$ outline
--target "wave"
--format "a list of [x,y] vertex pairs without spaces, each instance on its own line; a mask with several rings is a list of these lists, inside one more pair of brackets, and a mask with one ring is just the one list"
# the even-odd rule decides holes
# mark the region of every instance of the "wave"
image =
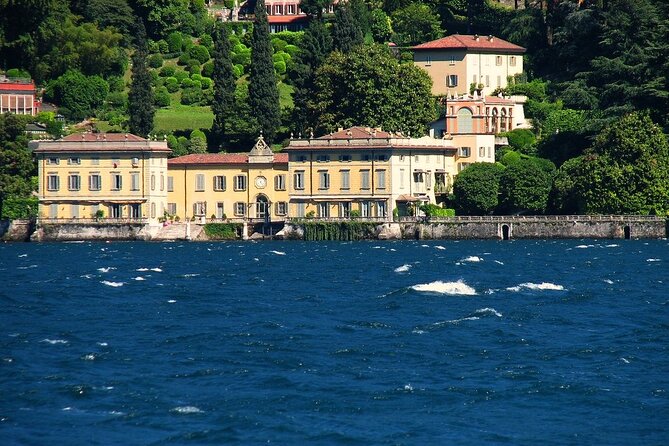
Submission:
[[438,245],[434,247],[436,248],[435,249],[441,250],[445,250],[446,248],[444,246]]
[[144,277],[138,276],[133,279],[136,281],[145,281],[146,279]]
[[22,270],[36,268],[39,266],[35,264],[32,265],[20,267],[17,267],[17,269]]
[[182,414],[204,413],[203,412],[203,411],[197,407],[195,406],[179,406],[172,409],[171,408],[171,412]]
[[170,303],[176,303],[177,301],[173,299],[171,299],[166,302]]
[[124,285],[124,283],[122,282],[113,282],[104,280],[104,281],[99,282],[101,283],[108,286],[115,287],[120,287]]
[[650,262],[659,262],[662,260],[658,258],[650,258],[645,261]]
[[152,268],[149,270],[156,272],[161,272],[164,271],[160,268]]
[[410,288],[416,291],[455,295],[475,295],[477,294],[475,289],[469,286],[461,280],[454,282],[449,282],[437,281],[426,284],[419,284],[411,286]]
[[144,268],[145,267],[141,268],[137,268],[136,271],[140,272],[144,272],[149,271],[149,268]]
[[518,292],[522,289],[535,290],[540,290],[563,291],[564,287],[561,285],[547,282],[537,283],[533,283],[527,282],[529,283],[522,283],[516,286],[505,288],[509,291]]
[[498,260],[494,260],[495,263],[502,265],[504,265],[504,263]]
[[53,345],[60,344],[68,344],[69,342],[70,341],[59,339],[50,339],[46,338],[39,342],[45,342]]
[[84,356],[83,355],[82,359],[88,361],[94,361],[96,359],[96,355],[94,354],[88,354]]
[[409,264],[405,264],[401,266],[394,269],[394,272],[400,273],[409,271],[409,269],[413,266]]
[[27,254],[22,254],[17,256],[20,258],[26,257],[29,255]]
[[590,248],[595,246],[593,245],[578,245],[574,247],[580,249],[585,249]]
[[106,273],[110,271],[110,270],[114,270],[117,268],[113,267],[102,267],[97,269],[99,272]]
[[274,254],[283,256],[287,254],[286,253],[281,251],[271,250],[270,253],[274,253]]
[[484,260],[480,257],[476,256],[469,256],[461,260],[461,262],[480,262]]
[[502,317],[503,315],[493,308],[485,307],[487,308],[477,309],[474,314],[488,314],[493,315],[497,317]]

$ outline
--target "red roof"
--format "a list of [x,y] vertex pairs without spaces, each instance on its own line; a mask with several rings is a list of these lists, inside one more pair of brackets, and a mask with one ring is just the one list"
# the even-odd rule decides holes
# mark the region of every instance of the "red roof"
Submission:
[[516,45],[504,40],[493,36],[461,35],[456,34],[436,40],[420,44],[413,47],[413,50],[434,50],[445,49],[452,50],[456,49],[493,52],[517,53],[522,54],[527,50],[520,46]]
[[317,138],[321,140],[338,139],[362,139],[375,138],[386,139],[394,136],[393,134],[383,130],[366,127],[355,126],[347,129],[345,129]]
[[[168,160],[168,166],[187,165],[207,165],[230,164],[246,164],[248,161],[248,154],[242,153],[207,153],[205,154],[190,154]],[[288,153],[275,153],[273,162],[279,164],[283,163],[284,164],[288,163]]]
[[0,91],[6,92],[11,91],[20,91],[35,92],[36,88],[33,81],[27,82],[26,81],[14,80],[5,79],[5,80],[0,81]]
[[128,141],[137,142],[146,141],[148,140],[132,134],[112,133],[95,133],[87,132],[85,133],[74,133],[61,138],[61,141],[72,142],[102,142],[106,141],[113,142],[123,142]]
[[301,22],[306,21],[308,18],[306,14],[299,15],[272,15],[268,16],[268,24],[283,24]]

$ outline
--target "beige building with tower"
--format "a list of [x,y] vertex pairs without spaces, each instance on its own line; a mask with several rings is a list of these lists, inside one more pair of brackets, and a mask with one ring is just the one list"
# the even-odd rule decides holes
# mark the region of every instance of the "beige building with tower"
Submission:
[[157,224],[167,207],[167,158],[171,152],[165,141],[152,141],[130,134],[81,133],[69,135],[59,140],[34,142],[38,168],[39,219],[47,223],[81,223],[87,220],[124,221],[151,224]]
[[461,95],[470,93],[470,88],[474,83],[475,89],[481,87],[478,94],[489,95],[498,87],[503,88],[507,87],[507,78],[523,72],[523,55],[526,50],[522,47],[493,36],[465,35],[456,34],[418,45],[413,47],[414,59],[414,64],[423,69],[429,74],[433,82],[432,95]]
[[169,172],[167,180],[168,196],[167,213],[172,216],[192,219],[197,223],[224,221],[246,221],[252,223],[270,223],[274,221],[282,221],[288,216],[288,192],[287,188],[288,154],[275,154],[261,137],[249,153],[219,153],[191,154],[169,160]]

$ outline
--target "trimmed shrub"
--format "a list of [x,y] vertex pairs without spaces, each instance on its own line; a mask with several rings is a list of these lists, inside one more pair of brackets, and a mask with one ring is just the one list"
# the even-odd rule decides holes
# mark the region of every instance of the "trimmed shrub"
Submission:
[[237,65],[237,64],[245,66],[245,67],[250,65],[251,61],[251,51],[249,50],[245,50],[245,51],[238,53],[233,53],[232,56],[232,60],[233,64]]
[[178,81],[178,82],[182,82],[184,79],[189,77],[189,74],[186,72],[181,70],[177,70],[174,76]]
[[193,87],[194,82],[193,80],[189,78],[186,78],[181,81],[181,87],[184,88],[189,88]]
[[299,55],[300,49],[300,48],[294,45],[287,45],[284,50],[286,52],[293,58],[297,56],[298,53]]
[[199,73],[201,69],[200,66],[199,61],[195,59],[193,59],[189,61],[187,69],[190,73]]
[[152,54],[148,59],[148,65],[152,68],[156,69],[161,67],[163,63],[163,59],[161,55],[159,54]]
[[201,88],[191,87],[183,89],[181,97],[181,103],[184,105],[197,105],[203,100],[203,96]]
[[212,37],[208,34],[202,34],[199,38],[199,44],[206,48],[210,53],[212,52],[213,48],[213,41]]
[[234,240],[238,238],[237,234],[241,232],[242,228],[242,224],[236,223],[208,223],[204,225],[205,234],[211,239],[218,240]]
[[199,45],[194,45],[189,49],[188,53],[192,59],[198,60],[200,64],[206,63],[210,58],[209,52],[206,47]]
[[160,69],[159,74],[162,77],[166,77],[168,78],[174,76],[176,72],[176,68],[175,67],[170,65],[166,65]]
[[180,85],[177,79],[173,77],[171,77],[166,79],[165,86],[168,91],[168,92],[173,93],[177,92],[180,89]]
[[165,107],[169,106],[171,102],[171,98],[169,92],[167,88],[163,86],[156,89],[154,93],[154,104],[159,107]]
[[188,65],[191,59],[190,55],[187,53],[182,53],[177,62],[180,65]]
[[2,214],[0,218],[13,220],[20,219],[29,219],[38,215],[38,200],[35,196],[30,198],[8,198],[3,201],[2,210]]
[[158,53],[159,51],[159,47],[157,42],[150,39],[149,38],[148,45],[148,51],[151,53]]
[[182,50],[183,42],[183,38],[181,32],[173,32],[168,35],[166,40],[168,45],[169,52],[174,53],[180,52]]
[[22,78],[31,78],[31,75],[26,71],[21,69],[15,68],[13,68],[6,71],[6,76],[11,79]]
[[201,75],[206,77],[210,77],[213,75],[214,71],[214,65],[212,61],[208,62],[202,66]]
[[212,88],[213,84],[213,80],[211,78],[207,77],[203,77],[200,81],[203,89],[208,89]]
[[161,39],[157,42],[158,44],[158,49],[160,53],[165,54],[169,52],[169,46],[167,42],[163,39]]
[[238,78],[244,75],[244,69],[243,65],[239,64],[235,64],[234,66],[233,64],[233,72],[236,78],[237,77]]
[[201,81],[202,77],[203,76],[198,73],[194,73],[190,75],[190,78],[194,81]]
[[277,61],[279,62],[274,62],[274,68],[277,74],[282,75],[286,73],[286,63],[282,61]]
[[278,38],[273,38],[271,41],[273,48],[275,53],[281,51],[283,51],[288,44],[286,41]]

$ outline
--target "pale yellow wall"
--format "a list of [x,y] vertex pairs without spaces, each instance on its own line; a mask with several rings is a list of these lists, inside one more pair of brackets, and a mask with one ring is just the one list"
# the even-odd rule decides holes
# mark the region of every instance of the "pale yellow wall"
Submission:
[[462,135],[453,135],[452,144],[459,148],[466,147],[470,148],[470,157],[456,156],[456,173],[460,171],[470,164],[477,162],[486,162],[495,163],[495,136],[491,134],[482,134],[478,135],[468,134]]
[[[285,219],[288,215],[277,213],[277,202],[285,202],[287,209],[288,195],[288,169],[285,164],[267,165],[239,165],[178,165],[170,167],[168,176],[173,178],[174,189],[168,193],[168,202],[176,205],[175,215],[181,219],[194,217],[194,203],[199,202],[206,203],[205,219],[210,219],[212,215],[217,216],[217,203],[223,203],[223,212],[228,219],[242,219],[246,216],[236,214],[235,203],[244,203],[247,218],[257,218],[255,205],[258,195],[262,194],[267,197],[271,207],[270,214],[273,221]],[[235,190],[234,177],[242,174],[246,179],[246,190]],[[214,180],[215,176],[224,176],[226,180],[225,191],[214,190]],[[276,190],[275,177],[285,175],[285,190]],[[196,181],[199,174],[204,175],[204,191],[196,191]],[[259,187],[255,180],[259,177],[265,178],[266,182],[265,187]]]
[[508,85],[507,78],[523,72],[523,59],[522,54],[505,54],[497,53],[493,54],[481,53],[468,53],[465,59],[467,82],[468,87],[477,78],[476,82],[484,85],[482,92],[485,95],[490,95],[498,87],[504,88]]
[[[39,183],[38,192],[40,199],[39,214],[41,218],[92,218],[97,209],[102,209],[105,217],[110,217],[108,203],[113,202],[123,205],[121,217],[126,218],[130,216],[127,203],[140,204],[141,217],[155,221],[161,216],[166,205],[167,191],[166,177],[167,169],[167,161],[166,154],[131,152],[106,153],[98,152],[72,152],[37,153]],[[101,190],[90,190],[89,178],[90,174],[99,174],[101,178]],[[59,187],[57,191],[49,191],[47,185],[48,177],[53,174],[59,177]],[[69,190],[68,177],[75,174],[79,175],[80,181],[79,190]],[[121,190],[112,190],[112,172],[120,174],[122,179]],[[132,173],[137,173],[139,178],[137,190],[132,190]],[[81,164],[69,164],[70,158],[78,158]],[[52,206],[55,202],[58,206],[56,216],[52,215]],[[49,164],[51,158],[57,158],[58,164]],[[72,205],[76,205],[79,212],[75,213]],[[156,179],[152,185],[151,179],[152,175]],[[137,162],[133,164],[133,158],[137,158]]]

